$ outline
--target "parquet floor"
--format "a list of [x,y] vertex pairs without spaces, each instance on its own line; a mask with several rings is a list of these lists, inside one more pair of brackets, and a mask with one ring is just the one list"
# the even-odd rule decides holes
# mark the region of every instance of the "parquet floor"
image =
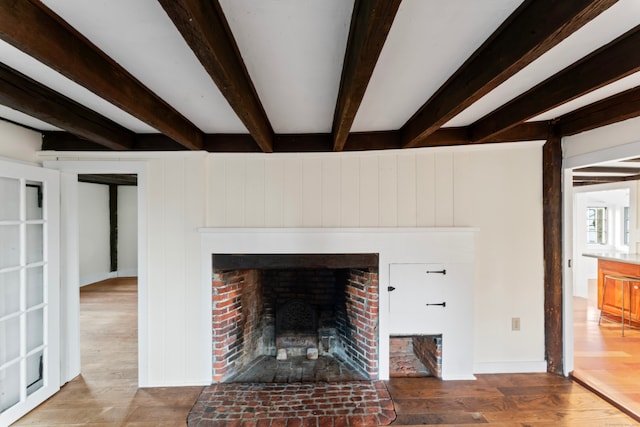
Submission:
[[[136,316],[137,298],[135,281],[118,279],[103,282],[83,288],[81,295],[82,375],[66,385],[56,395],[14,424],[18,426],[184,426],[191,407],[198,397],[202,387],[137,389]],[[640,425],[590,391],[566,378],[545,374],[479,375],[477,381],[459,381],[445,382],[432,378],[395,378],[388,382],[388,389],[394,401],[398,419],[391,425],[416,426],[435,425],[460,426],[472,424],[481,424],[489,426],[539,426],[624,427]]]
[[574,297],[574,369],[573,376],[578,380],[601,393],[607,398],[621,406],[636,418],[640,420],[640,329],[631,329],[625,328],[625,336],[621,337],[621,328],[619,323],[604,322],[598,326],[599,311],[596,302],[596,281],[590,281],[589,288],[589,298]]

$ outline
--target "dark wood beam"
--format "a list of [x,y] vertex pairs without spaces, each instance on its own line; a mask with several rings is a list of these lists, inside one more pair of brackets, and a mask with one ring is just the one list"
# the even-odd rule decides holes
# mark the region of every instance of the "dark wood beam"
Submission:
[[560,117],[559,124],[563,136],[573,135],[600,127],[640,116],[640,87],[636,87],[591,104]]
[[573,186],[580,186],[593,185],[607,183],[620,182],[624,182],[627,180],[626,177],[622,177],[618,176],[617,177],[607,176],[598,176],[600,177],[592,176],[574,176],[572,182],[573,180]]
[[562,195],[562,153],[561,138],[558,132],[552,132],[543,148],[543,242],[544,264],[544,299],[545,321],[545,351],[548,372],[561,375],[563,371],[563,281],[562,216],[563,212]]
[[250,77],[218,0],[207,1],[195,0],[159,0],[159,2],[220,90],[262,151],[267,152],[273,151],[273,131]]
[[[519,124],[493,136],[488,142],[492,143],[513,142],[523,141],[546,140],[548,137],[549,130],[551,125],[549,121],[538,121],[536,122],[525,122]],[[476,141],[471,140],[471,143],[476,143]]]
[[[423,147],[435,147],[446,146],[467,145],[471,143],[468,134],[468,129],[465,127],[456,127],[454,128],[442,128],[426,136],[418,138],[415,143],[414,148]],[[400,142],[402,145],[402,140]]]
[[[333,140],[331,134],[275,134],[274,139],[273,152],[333,152]],[[395,131],[350,133],[343,151],[355,151],[397,149],[401,148],[400,131]],[[235,153],[262,152],[249,134],[205,134],[203,149],[209,152],[222,152]],[[44,132],[43,150],[70,151],[83,151],[104,150],[104,147],[64,132]],[[497,136],[492,142],[509,142],[543,140],[547,137],[549,124],[545,122],[532,122],[519,125]],[[447,128],[439,130],[421,141],[417,147],[436,147],[473,144],[469,137],[467,128]],[[158,134],[137,134],[132,150],[142,151],[146,150],[169,151],[184,149],[166,136]]]
[[190,122],[136,79],[123,68],[40,2],[3,0],[0,3],[0,38],[125,111],[190,149],[200,149],[202,145],[202,133]]
[[3,64],[0,64],[0,104],[21,112],[67,131],[81,138],[86,138],[112,150],[126,150],[132,148],[136,134],[59,93],[52,90]]
[[418,145],[420,139],[426,138],[458,114],[556,45],[616,2],[618,0],[585,0],[567,1],[545,0],[526,0],[493,34],[418,111],[402,128],[403,147],[412,147]]
[[347,151],[382,150],[389,149],[397,149],[401,148],[400,143],[400,135],[398,131],[381,131],[379,132],[367,132],[353,133],[349,134],[344,150]]
[[490,140],[496,135],[520,123],[565,103],[636,72],[640,70],[640,58],[637,48],[640,43],[640,25],[607,45],[599,49],[524,93],[477,122],[471,126],[471,139],[476,142],[482,142]]
[[[522,123],[495,136],[486,143],[497,143],[546,140],[548,136],[549,128],[550,124],[544,120],[539,122],[532,122]],[[446,146],[467,145],[474,144],[469,135],[469,128],[465,127],[458,127],[454,128],[442,128],[426,137],[421,137],[414,147],[429,147]]]
[[341,80],[333,121],[333,151],[342,151],[347,141],[355,117],[362,100],[381,51],[398,10],[401,0],[355,0],[347,45],[343,64]]
[[137,186],[137,176],[134,174],[78,174],[78,181],[81,182],[96,184],[109,185]]
[[625,174],[634,174],[632,175],[640,174],[640,168],[626,167],[604,166],[592,166],[588,167],[580,168],[573,170],[574,174],[587,173]]
[[304,268],[325,269],[366,268],[378,268],[379,260],[378,254],[374,253],[367,253],[363,254],[212,254],[212,261],[213,269],[218,270],[259,269],[300,269]]

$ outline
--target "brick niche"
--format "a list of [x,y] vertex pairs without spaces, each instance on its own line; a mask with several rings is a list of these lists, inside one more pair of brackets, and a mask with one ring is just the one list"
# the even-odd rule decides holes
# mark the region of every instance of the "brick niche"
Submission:
[[[378,341],[379,301],[377,269],[345,268],[335,269],[315,268],[279,269],[262,269],[214,270],[212,286],[212,376],[213,382],[223,382],[231,378],[258,357],[264,355],[275,357],[278,346],[286,346],[288,342],[301,342],[308,346],[317,346],[321,354],[334,354],[347,362],[369,379],[379,379],[378,355]],[[315,330],[312,337],[307,332],[296,339],[285,336],[279,338],[277,331],[283,321],[276,321],[283,309],[294,304],[306,304],[313,311]]]

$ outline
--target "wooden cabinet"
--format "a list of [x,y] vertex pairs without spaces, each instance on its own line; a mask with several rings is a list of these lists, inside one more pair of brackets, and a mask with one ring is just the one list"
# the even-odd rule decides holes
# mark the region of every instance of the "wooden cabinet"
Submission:
[[625,291],[624,300],[625,320],[631,317],[633,325],[640,326],[640,282],[632,282],[628,285],[618,280],[608,279],[606,294],[603,301],[604,280],[605,275],[635,277],[640,279],[640,265],[629,263],[598,259],[598,307],[603,311],[603,315],[613,320],[620,321],[623,307],[622,299],[623,286],[630,286]]

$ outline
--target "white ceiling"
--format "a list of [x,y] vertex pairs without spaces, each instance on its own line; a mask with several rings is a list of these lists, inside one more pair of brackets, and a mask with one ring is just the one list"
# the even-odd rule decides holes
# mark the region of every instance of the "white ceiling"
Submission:
[[399,129],[435,92],[522,2],[521,0],[455,0],[439,1],[405,0],[401,4],[352,127],[352,131],[373,131]]
[[[251,78],[275,133],[328,133],[331,129],[354,0],[220,0],[221,4]],[[351,131],[374,131],[399,129],[449,77],[523,1],[519,0],[403,0],[352,127]],[[205,133],[247,133],[243,125],[156,0],[41,0],[49,7]],[[622,0],[451,120],[445,126],[466,126],[584,56],[640,24],[640,0]],[[148,133],[156,130],[44,65],[5,43],[0,41],[0,61],[135,132]],[[550,119],[621,91],[640,85],[639,73],[540,115],[535,119]],[[40,130],[50,130],[56,128],[4,107],[0,109],[0,117]]]

